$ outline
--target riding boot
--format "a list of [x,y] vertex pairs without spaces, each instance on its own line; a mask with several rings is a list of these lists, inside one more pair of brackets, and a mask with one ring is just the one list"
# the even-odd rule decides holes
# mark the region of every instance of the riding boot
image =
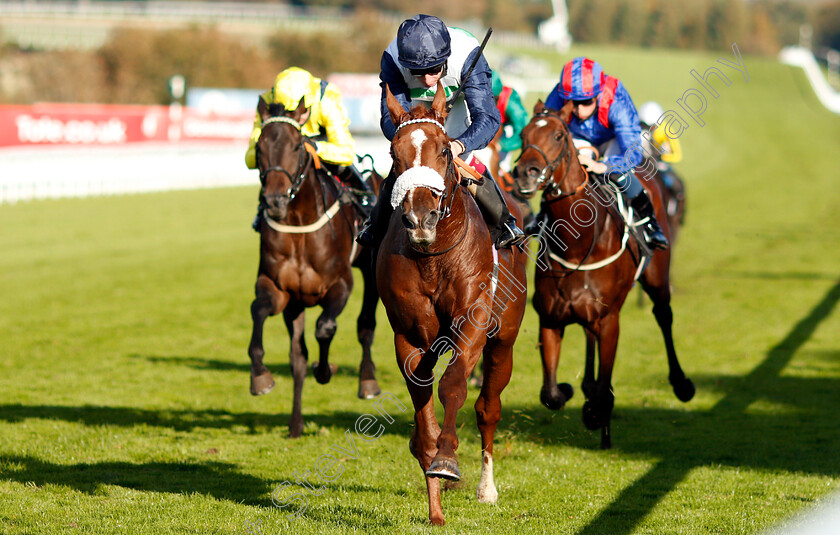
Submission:
[[501,191],[498,185],[489,173],[485,172],[483,180],[476,183],[477,187],[475,198],[490,229],[491,237],[497,249],[507,248],[519,243],[525,239],[525,234],[516,224],[516,219],[510,214]]
[[545,213],[543,210],[542,202],[540,208],[536,214],[532,214],[530,221],[526,221],[524,229],[526,235],[531,236],[536,235],[540,232],[540,227],[544,224],[545,218]]
[[258,233],[260,232],[260,225],[262,217],[263,205],[262,201],[258,205],[257,212],[253,220],[251,225],[254,231]]
[[623,194],[628,203],[638,215],[640,219],[649,218],[644,227],[644,234],[647,245],[653,249],[663,250],[668,248],[668,241],[661,229],[655,217],[653,207],[645,190],[638,178],[632,172],[622,173],[610,173],[606,175],[607,179],[618,187]]
[[393,187],[396,181],[396,178],[392,172],[381,184],[379,195],[372,209],[369,217],[356,238],[357,242],[366,247],[373,247],[378,246],[386,233],[391,216],[393,212],[390,202]]
[[648,222],[644,225],[644,234],[648,245],[654,249],[666,250],[669,246],[667,238],[660,227],[655,217],[653,206],[646,192],[643,188],[635,197],[629,199],[630,205],[638,214],[641,219],[648,218]]

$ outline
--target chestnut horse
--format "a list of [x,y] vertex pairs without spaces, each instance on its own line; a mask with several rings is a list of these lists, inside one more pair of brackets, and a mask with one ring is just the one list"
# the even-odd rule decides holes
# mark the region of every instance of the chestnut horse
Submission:
[[[623,303],[635,280],[641,255],[638,244],[626,234],[626,227],[615,206],[614,198],[604,193],[607,187],[591,181],[579,162],[567,123],[571,113],[571,101],[560,111],[547,109],[540,100],[534,108],[535,115],[522,133],[523,151],[514,173],[520,190],[532,194],[543,188],[543,210],[548,217],[543,223],[535,280],[534,306],[539,316],[543,382],[540,399],[551,410],[561,409],[574,392],[569,384],[556,384],[556,373],[565,326],[574,323],[582,324],[586,337],[586,364],[581,387],[586,398],[583,408],[583,421],[588,429],[601,429],[601,448],[611,448],[610,421],[614,401],[611,380],[619,334],[619,314]],[[673,342],[669,278],[670,250],[654,252],[640,279],[643,288],[653,301],[653,312],[664,338],[669,364],[669,379],[677,397],[684,402],[693,398],[695,388],[680,368]],[[649,193],[664,232],[670,237],[670,230],[656,182],[641,179]],[[598,379],[593,375],[596,344],[599,356]]]
[[[330,381],[333,371],[328,361],[329,348],[337,327],[336,319],[345,306],[353,288],[352,265],[360,268],[364,281],[364,297],[357,325],[358,339],[362,346],[359,391],[359,398],[373,398],[380,392],[370,351],[374,333],[378,294],[374,283],[371,250],[357,248],[354,237],[361,217],[354,207],[341,201],[347,195],[338,181],[319,177],[320,162],[307,137],[300,132],[300,119],[305,111],[303,99],[296,110],[286,110],[280,105],[267,105],[261,98],[258,108],[263,124],[256,151],[261,183],[260,260],[254,300],[251,305],[253,330],[248,352],[251,360],[251,395],[267,394],[275,385],[272,375],[263,363],[263,329],[266,318],[282,312],[290,337],[290,361],[294,384],[293,405],[290,422],[290,436],[297,437],[302,434],[301,395],[307,368],[308,353],[304,338],[305,308],[320,305],[323,310],[317,321],[315,335],[320,347],[320,359],[313,367],[316,380],[323,385]],[[378,191],[379,181],[374,180],[372,186]]]
[[[376,277],[379,291],[394,333],[397,362],[404,376],[415,410],[415,426],[409,446],[426,476],[431,524],[445,524],[440,499],[440,479],[460,480],[457,451],[456,417],[467,396],[467,379],[484,352],[484,382],[475,405],[484,458],[476,496],[480,502],[494,503],[498,496],[493,477],[493,437],[502,413],[500,395],[511,377],[513,351],[526,303],[525,255],[517,248],[495,252],[489,232],[475,200],[461,184],[443,125],[447,114],[444,90],[439,83],[430,109],[418,105],[407,113],[386,87],[387,106],[397,131],[392,141],[393,175],[397,177],[391,202],[396,207],[377,256]],[[434,411],[433,384],[439,376],[438,396],[444,408],[444,425],[440,428]],[[511,211],[518,216],[517,207],[508,200]],[[449,359],[440,358],[451,352]]]

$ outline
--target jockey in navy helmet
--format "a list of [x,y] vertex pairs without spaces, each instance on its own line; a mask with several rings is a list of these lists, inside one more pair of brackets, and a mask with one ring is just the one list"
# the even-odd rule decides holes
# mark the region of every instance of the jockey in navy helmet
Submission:
[[573,102],[572,117],[568,125],[577,146],[583,144],[598,147],[604,159],[594,162],[585,150],[579,157],[581,164],[591,172],[604,176],[617,186],[640,219],[649,218],[643,230],[649,246],[656,249],[668,249],[668,241],[655,218],[653,207],[647,194],[632,169],[642,163],[641,132],[637,110],[628,92],[621,81],[604,73],[599,63],[584,57],[576,57],[564,66],[559,82],[548,96],[545,103],[546,107],[560,110],[568,100]]
[[[386,85],[407,112],[416,104],[430,105],[434,98],[438,81],[443,84],[451,109],[444,125],[451,140],[452,156],[460,157],[478,169],[485,176],[476,189],[475,198],[488,225],[493,242],[497,248],[509,247],[523,240],[524,234],[516,225],[515,219],[508,210],[499,187],[484,166],[472,158],[472,151],[486,147],[492,140],[501,125],[500,113],[496,107],[492,90],[490,68],[480,51],[479,42],[472,34],[460,29],[447,27],[439,18],[421,14],[405,21],[400,25],[397,36],[384,51],[381,61],[381,128],[387,139],[392,140],[396,131],[387,108],[386,97]],[[396,177],[392,173],[383,183],[377,203],[367,224],[357,239],[364,245],[377,245],[385,235],[392,210],[389,201]],[[457,89],[463,85],[463,91],[455,102],[450,101]],[[467,73],[476,59],[475,66],[467,79]]]

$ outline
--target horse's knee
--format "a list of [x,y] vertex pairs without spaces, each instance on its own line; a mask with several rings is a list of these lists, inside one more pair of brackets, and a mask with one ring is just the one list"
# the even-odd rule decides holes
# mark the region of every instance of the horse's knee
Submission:
[[317,340],[329,340],[333,338],[337,329],[337,324],[336,320],[332,318],[330,318],[319,321],[317,326],[315,335]]

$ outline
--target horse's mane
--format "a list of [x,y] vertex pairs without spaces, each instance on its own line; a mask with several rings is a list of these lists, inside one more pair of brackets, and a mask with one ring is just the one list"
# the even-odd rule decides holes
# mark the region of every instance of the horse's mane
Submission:
[[421,103],[418,103],[412,107],[405,120],[424,119],[433,119],[443,124],[445,120],[445,116],[442,116],[432,109]]

